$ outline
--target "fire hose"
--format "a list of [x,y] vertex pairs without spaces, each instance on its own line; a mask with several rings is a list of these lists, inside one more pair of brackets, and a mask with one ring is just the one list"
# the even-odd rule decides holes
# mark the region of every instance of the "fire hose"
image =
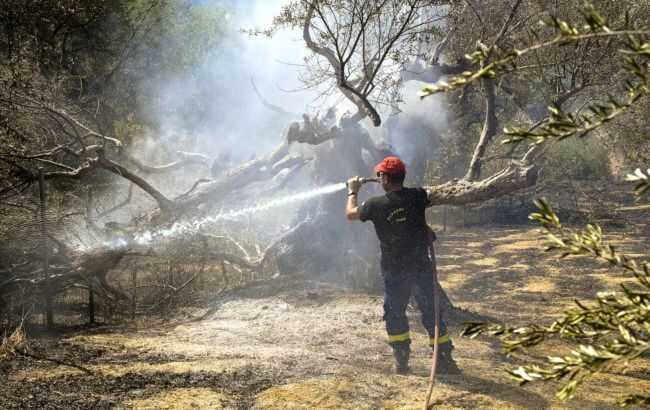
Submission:
[[424,404],[424,410],[429,410],[430,402],[435,383],[436,365],[437,367],[439,329],[439,318],[440,314],[439,307],[439,300],[437,288],[438,288],[437,281],[437,273],[435,265],[433,241],[430,241],[429,245],[433,263],[432,276],[433,274],[433,293],[434,315],[434,336],[432,360],[429,378],[429,382]]

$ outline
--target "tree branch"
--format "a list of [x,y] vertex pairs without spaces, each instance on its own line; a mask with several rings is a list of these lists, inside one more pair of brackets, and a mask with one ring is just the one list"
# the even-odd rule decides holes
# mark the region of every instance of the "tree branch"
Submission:
[[493,51],[495,47],[499,47],[502,40],[506,33],[511,22],[515,15],[518,8],[521,3],[521,0],[515,0],[515,2],[511,9],[511,11],[508,17],[505,21],[495,39],[493,45],[489,50],[486,59],[490,57],[491,52]]
[[485,154],[487,147],[496,134],[498,121],[496,116],[495,85],[493,79],[487,78],[483,80],[485,92],[486,109],[484,123],[480,137],[475,149],[466,174],[465,179],[470,182],[479,178],[484,154]]
[[104,211],[103,211],[96,216],[97,218],[101,218],[108,215],[129,204],[132,198],[134,184],[129,184],[128,192],[127,196],[124,201],[123,201],[112,207]]
[[462,205],[484,201],[502,196],[535,185],[538,175],[538,169],[536,165],[521,164],[513,162],[509,167],[490,177],[480,181],[473,182],[465,180],[453,180],[440,185],[424,187],[427,191],[430,205]]
[[344,70],[344,64],[333,51],[326,47],[319,46],[312,38],[310,32],[311,22],[317,7],[316,2],[311,2],[309,6],[303,27],[303,38],[308,48],[314,53],[323,57],[328,61],[335,73],[338,88],[343,94],[349,100],[358,108],[358,113],[353,116],[355,120],[368,116],[375,127],[381,125],[381,117],[374,107],[363,94],[350,85],[346,78]]
[[132,163],[140,170],[148,174],[157,173],[163,173],[176,170],[190,164],[195,164],[208,165],[210,160],[208,157],[202,154],[177,151],[176,153],[180,158],[179,160],[160,166],[153,166],[145,164],[127,153],[123,153],[128,161]]
[[250,79],[251,85],[255,93],[259,99],[262,104],[268,109],[276,113],[289,117],[298,117],[298,115],[285,110],[282,108],[267,101],[261,94],[257,87],[253,77],[251,75]]
[[167,212],[171,210],[173,206],[173,202],[167,198],[159,191],[145,180],[122,166],[108,159],[101,152],[97,160],[97,166],[107,170],[132,182],[139,187],[153,198],[154,198],[163,212]]

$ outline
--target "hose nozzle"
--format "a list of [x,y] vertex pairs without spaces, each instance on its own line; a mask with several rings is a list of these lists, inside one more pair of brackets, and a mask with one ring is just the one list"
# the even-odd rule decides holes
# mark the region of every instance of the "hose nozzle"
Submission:
[[[373,182],[377,183],[381,181],[377,178],[371,177],[367,177],[369,178],[361,178],[360,180],[361,184],[365,184],[371,182]],[[348,183],[346,181],[346,187],[348,187]]]

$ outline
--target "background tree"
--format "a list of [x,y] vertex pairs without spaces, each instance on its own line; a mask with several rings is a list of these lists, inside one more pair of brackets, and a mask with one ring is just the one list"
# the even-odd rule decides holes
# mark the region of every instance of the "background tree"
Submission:
[[[577,302],[579,308],[565,312],[561,318],[548,326],[533,324],[521,327],[472,323],[464,330],[465,334],[473,337],[485,332],[502,337],[506,352],[525,351],[552,338],[559,338],[575,346],[568,356],[549,356],[545,364],[530,364],[508,371],[514,378],[522,383],[538,380],[565,380],[557,396],[563,400],[572,397],[578,387],[595,374],[607,370],[625,368],[630,361],[641,358],[649,349],[648,291],[650,287],[650,266],[647,261],[633,259],[617,252],[615,248],[603,241],[601,227],[589,224],[585,230],[576,232],[565,227],[546,202],[541,199],[538,203],[541,212],[532,214],[530,218],[541,223],[546,234],[548,251],[558,252],[561,257],[572,255],[588,255],[604,261],[633,275],[636,280],[634,286],[622,286],[621,292],[599,292],[595,303]],[[650,93],[650,45],[648,41],[650,30],[646,27],[636,27],[628,15],[617,27],[589,3],[580,10],[583,22],[575,23],[555,16],[545,22],[551,31],[546,33],[537,33],[534,41],[524,46],[502,49],[480,47],[472,56],[481,66],[480,70],[469,71],[443,84],[426,89],[425,93],[443,90],[449,91],[486,78],[493,79],[508,71],[523,71],[526,56],[547,48],[597,42],[593,47],[616,47],[616,57],[621,67],[616,78],[620,85],[619,91],[608,90],[596,101],[574,110],[564,110],[556,103],[549,107],[549,116],[533,126],[523,125],[505,128],[506,144],[528,142],[534,147],[571,138],[583,139],[607,126],[617,118],[642,105]],[[636,183],[636,194],[641,198],[649,189],[646,167],[628,175],[627,179]],[[650,398],[641,394],[631,394],[618,401],[622,405],[650,403]],[[487,57],[496,52],[497,57],[488,63]]]

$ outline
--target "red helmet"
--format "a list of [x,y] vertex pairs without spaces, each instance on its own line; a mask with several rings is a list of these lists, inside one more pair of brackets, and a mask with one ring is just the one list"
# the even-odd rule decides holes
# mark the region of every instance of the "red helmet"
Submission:
[[389,156],[385,158],[379,163],[375,167],[375,173],[384,173],[392,175],[406,175],[406,169],[405,165],[399,157],[393,156]]

